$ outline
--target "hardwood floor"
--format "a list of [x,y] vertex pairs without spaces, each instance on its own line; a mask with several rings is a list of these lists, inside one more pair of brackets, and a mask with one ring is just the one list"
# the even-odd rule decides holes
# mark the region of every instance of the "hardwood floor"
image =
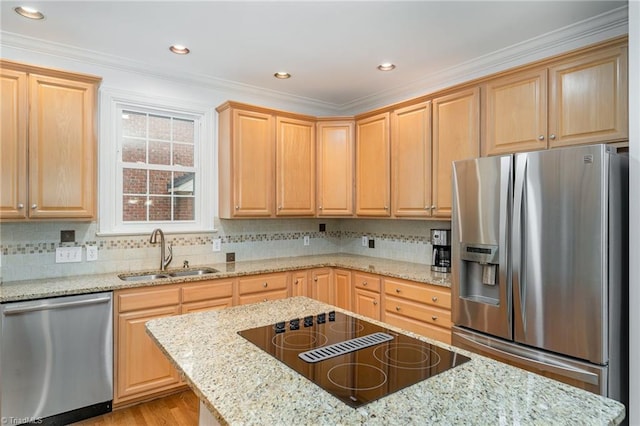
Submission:
[[118,410],[107,414],[82,421],[74,424],[74,426],[109,426],[113,425],[138,426],[153,426],[157,425],[178,426],[198,426],[198,409],[199,403],[198,399],[194,393],[190,391],[184,391],[179,393],[160,398],[149,402]]

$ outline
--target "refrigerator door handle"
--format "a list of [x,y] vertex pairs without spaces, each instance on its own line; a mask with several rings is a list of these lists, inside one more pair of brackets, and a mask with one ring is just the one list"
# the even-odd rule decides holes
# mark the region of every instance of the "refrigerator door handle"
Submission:
[[500,360],[509,361],[516,365],[521,365],[542,371],[573,379],[583,383],[592,384],[590,385],[599,386],[599,376],[592,372],[578,368],[578,367],[550,359],[542,355],[536,360],[530,358],[525,355],[525,351],[519,351],[517,347],[503,345],[498,342],[492,341],[492,346],[488,346],[476,340],[471,337],[454,332],[457,340],[462,340],[467,345],[471,347],[479,348],[485,353]]
[[526,328],[525,301],[526,296],[525,289],[526,283],[522,280],[523,262],[526,254],[523,251],[523,237],[522,221],[524,198],[524,184],[527,162],[527,154],[517,154],[515,157],[514,175],[515,173],[512,227],[512,278],[514,305],[514,336],[519,336],[523,335]]

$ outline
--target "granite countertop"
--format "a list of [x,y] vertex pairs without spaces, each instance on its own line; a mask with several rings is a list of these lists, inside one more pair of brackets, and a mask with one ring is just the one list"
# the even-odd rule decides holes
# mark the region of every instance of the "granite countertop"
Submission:
[[[446,287],[450,287],[449,274],[432,272],[429,265],[363,256],[337,253],[332,254],[279,258],[218,264],[196,265],[191,267],[212,267],[220,272],[210,275],[159,279],[151,281],[124,281],[118,278],[118,274],[114,273],[7,282],[0,284],[0,303],[77,294],[93,293],[127,288],[162,285],[256,274],[278,272],[321,267],[337,267],[373,273]],[[122,271],[128,273],[133,271]]]
[[211,414],[223,424],[328,424],[406,425],[411,424],[491,424],[562,425],[566,424],[599,425],[619,424],[625,417],[625,407],[620,403],[544,377],[401,330],[395,327],[366,318],[366,320],[461,353],[472,359],[468,362],[356,409],[345,404],[237,334],[238,331],[292,318],[332,311],[345,311],[305,297],[286,299],[153,320],[147,323],[147,331],[180,372]]

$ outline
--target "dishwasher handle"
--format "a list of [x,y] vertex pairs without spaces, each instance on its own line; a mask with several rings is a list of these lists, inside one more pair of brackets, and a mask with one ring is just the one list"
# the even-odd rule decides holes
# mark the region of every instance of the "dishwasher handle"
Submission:
[[17,315],[32,312],[46,310],[52,310],[65,308],[107,303],[111,301],[111,296],[101,297],[83,300],[52,303],[46,303],[28,306],[8,307],[3,311],[4,316]]

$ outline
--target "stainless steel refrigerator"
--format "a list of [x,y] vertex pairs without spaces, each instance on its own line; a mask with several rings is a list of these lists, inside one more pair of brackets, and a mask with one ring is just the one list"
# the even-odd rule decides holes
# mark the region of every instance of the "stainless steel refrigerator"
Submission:
[[452,258],[452,285],[453,345],[625,402],[628,388],[628,158],[605,145],[591,145],[453,162]]

